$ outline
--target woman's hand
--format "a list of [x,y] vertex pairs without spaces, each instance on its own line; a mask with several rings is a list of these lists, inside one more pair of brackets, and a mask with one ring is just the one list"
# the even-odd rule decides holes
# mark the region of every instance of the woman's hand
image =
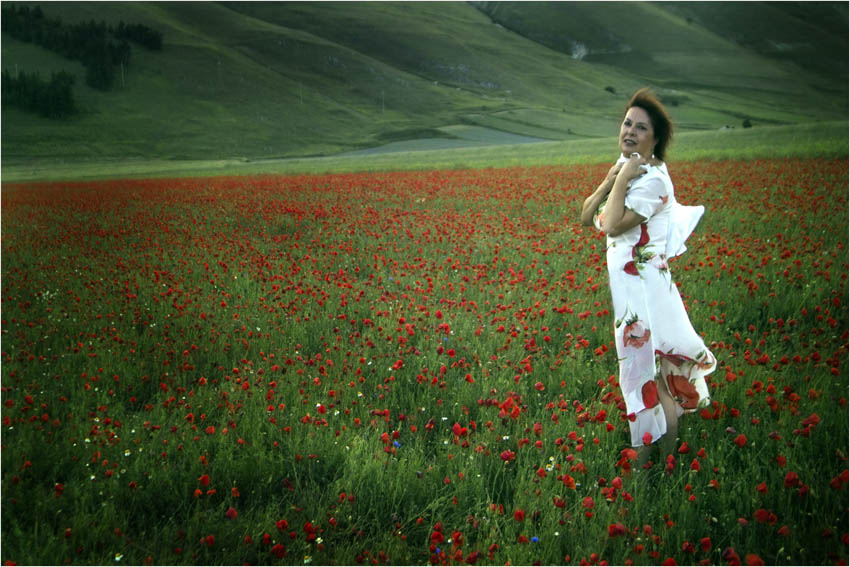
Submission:
[[620,176],[627,183],[645,174],[647,170],[641,166],[649,164],[648,160],[644,158],[637,153],[633,153],[628,160],[622,164],[617,175],[618,179]]
[[606,181],[613,185],[613,183],[616,179],[618,174],[622,168],[623,163],[619,162],[613,165],[609,170],[606,176]]
[[605,214],[601,223],[601,229],[610,236],[617,236],[646,220],[645,218],[625,207],[625,196],[628,191],[628,184],[635,179],[646,173],[648,168],[645,167],[649,162],[637,153],[633,153],[629,159],[622,164],[612,188],[605,209]]

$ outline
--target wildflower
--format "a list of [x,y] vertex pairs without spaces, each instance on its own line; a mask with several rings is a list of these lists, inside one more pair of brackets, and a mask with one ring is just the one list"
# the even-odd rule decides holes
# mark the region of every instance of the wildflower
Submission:
[[784,484],[785,488],[793,488],[797,486],[800,482],[798,477],[796,473],[790,470],[785,476],[784,480]]
[[274,556],[280,559],[284,558],[286,555],[286,548],[282,544],[278,543],[272,547],[271,552]]
[[740,565],[741,563],[740,557],[738,555],[732,547],[728,547],[723,550],[721,557],[722,559],[731,565]]

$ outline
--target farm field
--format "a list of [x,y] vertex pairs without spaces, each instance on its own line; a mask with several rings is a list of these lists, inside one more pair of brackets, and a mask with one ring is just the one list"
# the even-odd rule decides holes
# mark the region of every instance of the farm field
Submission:
[[2,561],[8,564],[659,564],[845,564],[848,560],[848,218],[846,157],[676,162],[670,166],[679,202],[706,205],[706,214],[671,269],[694,324],[718,359],[710,408],[683,418],[675,459],[635,468],[617,378],[603,236],[577,222],[581,201],[607,171],[607,164],[420,171],[5,183],[2,187]]

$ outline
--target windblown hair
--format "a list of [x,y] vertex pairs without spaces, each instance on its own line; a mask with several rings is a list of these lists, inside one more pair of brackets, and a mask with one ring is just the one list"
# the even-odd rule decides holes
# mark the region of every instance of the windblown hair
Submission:
[[647,88],[642,88],[632,95],[624,111],[623,116],[633,107],[639,107],[646,111],[651,120],[654,134],[657,140],[654,150],[655,157],[663,161],[665,158],[666,149],[672,140],[673,134],[673,125],[672,120],[665,108],[651,89]]

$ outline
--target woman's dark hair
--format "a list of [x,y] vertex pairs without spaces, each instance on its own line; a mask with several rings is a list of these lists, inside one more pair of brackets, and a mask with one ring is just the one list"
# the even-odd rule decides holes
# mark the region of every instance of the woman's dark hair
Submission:
[[667,147],[672,140],[673,134],[673,127],[672,120],[664,107],[650,88],[642,88],[633,95],[626,106],[623,117],[631,107],[639,107],[646,111],[649,116],[652,123],[654,135],[657,140],[654,150],[654,154],[659,160],[664,160]]

